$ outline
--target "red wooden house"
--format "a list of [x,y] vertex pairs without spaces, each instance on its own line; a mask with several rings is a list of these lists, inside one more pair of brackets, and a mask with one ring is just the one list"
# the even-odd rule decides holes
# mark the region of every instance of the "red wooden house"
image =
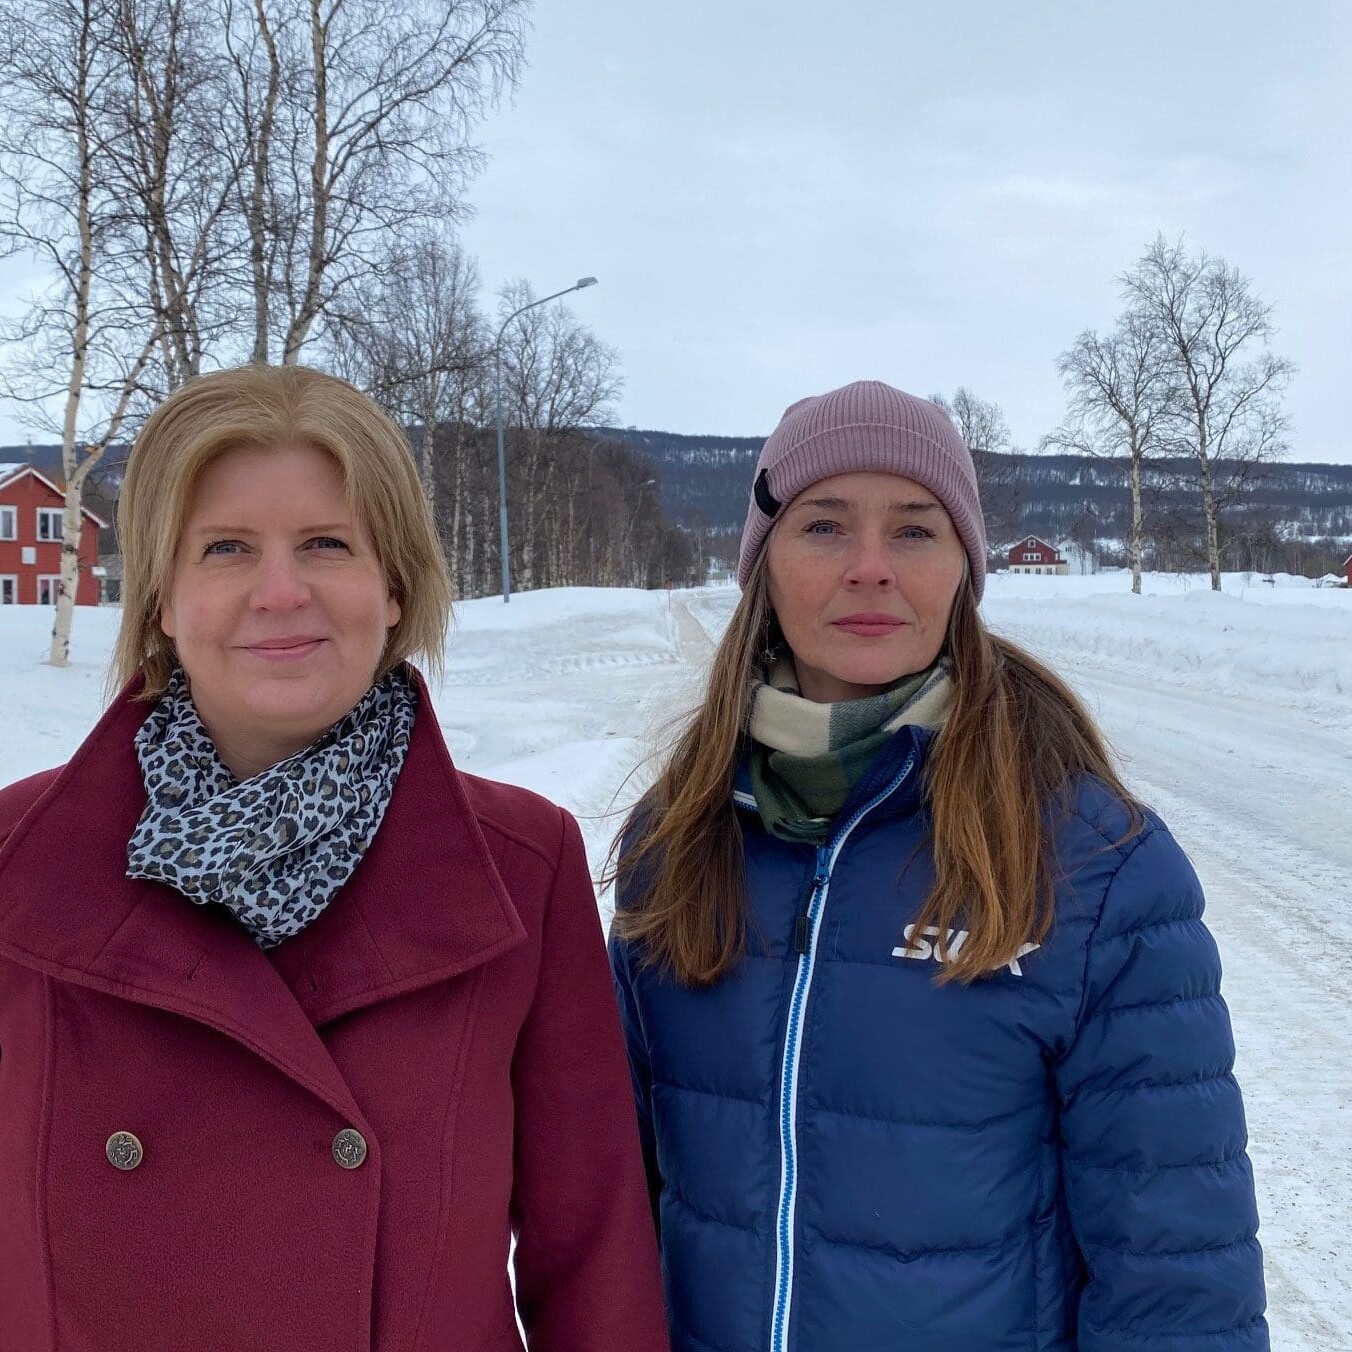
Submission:
[[1344,562],[1347,585],[1352,589],[1352,554]]
[[[0,604],[54,605],[59,591],[64,495],[58,486],[30,464],[0,464]],[[106,523],[86,509],[83,514],[79,551],[80,561],[75,603],[94,606],[100,599],[99,579],[95,571],[98,563],[98,532]]]
[[1008,568],[1011,573],[1065,575],[1068,571],[1067,562],[1053,545],[1035,536],[1030,536],[1012,546],[1008,552]]

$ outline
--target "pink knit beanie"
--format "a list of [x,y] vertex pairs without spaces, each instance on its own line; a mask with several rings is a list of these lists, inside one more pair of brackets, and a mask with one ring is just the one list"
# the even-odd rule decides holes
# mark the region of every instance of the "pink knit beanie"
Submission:
[[986,568],[986,539],[972,457],[948,418],[936,405],[877,381],[862,381],[791,404],[766,442],[757,462],[752,496],[742,538],[738,570],[738,583],[744,587],[778,513],[810,485],[833,475],[854,472],[888,472],[913,480],[931,491],[947,510],[967,553],[975,598],[982,599]]

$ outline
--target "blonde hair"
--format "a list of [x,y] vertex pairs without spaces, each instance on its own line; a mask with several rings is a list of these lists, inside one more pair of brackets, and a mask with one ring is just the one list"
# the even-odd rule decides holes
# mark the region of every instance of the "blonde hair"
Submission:
[[451,613],[451,585],[446,562],[405,434],[370,398],[342,380],[306,367],[251,365],[195,377],[166,398],[152,413],[131,451],[117,509],[117,528],[124,564],[122,621],[113,657],[113,679],[121,686],[139,673],[145,678],[138,698],[156,699],[165,689],[176,663],[173,646],[160,627],[159,614],[171,583],[176,551],[197,477],[216,456],[233,449],[271,450],[304,445],[329,452],[342,469],[350,508],[370,536],[390,590],[401,607],[401,618],[390,630],[375,680],[409,658],[419,658],[434,675],[441,675],[445,636]]
[[[970,936],[956,953],[939,940],[946,959],[936,979],[968,983],[1013,960],[1024,943],[1041,943],[1052,928],[1056,874],[1052,829],[1080,774],[1095,775],[1126,804],[1129,820],[1125,841],[1144,825],[1140,806],[1121,784],[1102,736],[1082,703],[1061,679],[1016,644],[989,633],[979,615],[970,579],[964,578],[953,604],[945,650],[952,667],[953,701],[926,765],[925,786],[935,878],[911,932],[969,930]],[[642,959],[690,986],[711,986],[736,964],[748,943],[743,842],[731,795],[738,762],[745,752],[753,678],[780,635],[768,600],[767,551],[763,549],[713,659],[706,697],[672,747],[657,780],[635,810],[612,852],[608,880],[629,893],[614,919],[614,933],[640,946]]]

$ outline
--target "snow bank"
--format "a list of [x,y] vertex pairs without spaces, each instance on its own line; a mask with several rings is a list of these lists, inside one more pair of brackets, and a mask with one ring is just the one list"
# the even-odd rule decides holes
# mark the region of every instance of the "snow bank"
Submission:
[[1246,585],[1241,574],[1224,576],[1225,591],[1212,592],[1204,579],[1173,575],[1145,575],[1141,597],[1130,594],[1130,574],[1114,573],[1072,578],[1000,575],[990,578],[982,609],[991,627],[1063,667],[1107,666],[1179,687],[1283,704],[1328,720],[1352,719],[1352,592],[1317,588],[1307,579],[1278,579],[1277,585]]

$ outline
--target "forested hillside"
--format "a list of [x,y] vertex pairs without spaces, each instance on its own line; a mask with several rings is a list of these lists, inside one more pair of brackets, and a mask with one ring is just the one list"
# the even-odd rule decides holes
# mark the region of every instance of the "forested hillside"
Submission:
[[[1232,555],[1226,566],[1264,568],[1281,566],[1268,556],[1280,545],[1292,546],[1291,571],[1308,571],[1325,557],[1352,549],[1352,465],[1277,462],[1231,489],[1224,515]],[[1007,519],[988,522],[993,544],[1031,532],[1057,541],[1071,537],[1104,541],[1107,555],[1127,535],[1129,511],[1125,466],[1110,459],[1070,454],[1006,455],[996,452],[993,458],[1009,461],[1008,476],[1015,486]],[[763,438],[686,435],[639,429],[603,429],[596,434],[621,440],[653,467],[667,514],[686,528],[707,530],[715,550],[721,537],[740,530],[745,516],[752,469]],[[1146,512],[1149,529],[1160,566],[1190,566],[1190,539],[1199,526],[1192,462],[1184,457],[1154,461],[1149,477]],[[1256,551],[1265,557],[1246,557]]]

